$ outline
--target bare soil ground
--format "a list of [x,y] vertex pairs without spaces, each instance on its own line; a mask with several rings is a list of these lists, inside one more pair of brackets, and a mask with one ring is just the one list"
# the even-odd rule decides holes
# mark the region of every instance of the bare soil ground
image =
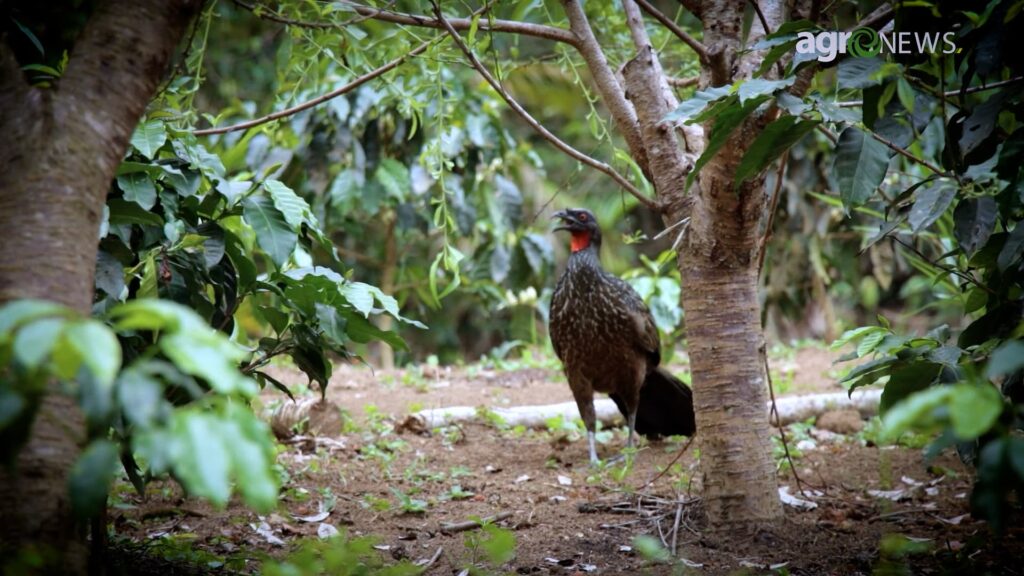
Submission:
[[[1024,531],[1014,528],[998,539],[968,514],[971,472],[950,454],[925,464],[919,448],[873,446],[861,436],[842,436],[800,426],[792,430],[792,447],[801,442],[795,465],[809,497],[802,496],[790,470],[779,470],[779,481],[792,495],[815,504],[813,510],[788,506],[782,523],[728,540],[702,530],[698,451],[682,442],[643,443],[630,469],[613,465],[595,469],[587,465],[586,444],[569,425],[545,430],[502,429],[499,423],[461,425],[435,431],[402,428],[403,417],[415,409],[455,405],[488,406],[543,404],[572,400],[558,371],[538,368],[507,370],[433,368],[372,374],[367,368],[343,367],[336,372],[327,395],[350,413],[351,421],[334,443],[308,441],[287,445],[278,458],[288,475],[278,511],[262,518],[236,503],[221,511],[183,495],[173,482],[152,486],[145,502],[122,483],[108,516],[118,540],[113,559],[119,573],[187,574],[255,571],[264,556],[283,557],[301,541],[333,527],[354,536],[377,535],[379,553],[387,558],[431,561],[426,574],[455,575],[474,565],[498,573],[537,574],[1020,574],[1024,569],[1016,559],[1024,549]],[[792,394],[838,390],[829,351],[806,348],[773,361],[774,380]],[[498,525],[514,530],[517,544],[513,561],[489,569],[465,536],[479,532],[452,532],[444,526],[476,517],[499,517]],[[645,534],[678,552],[673,562],[653,563],[640,552],[634,538]],[[602,458],[617,454],[625,441],[622,430],[603,435]],[[301,379],[283,368],[278,375],[293,385]],[[268,406],[278,397],[267,394]]]

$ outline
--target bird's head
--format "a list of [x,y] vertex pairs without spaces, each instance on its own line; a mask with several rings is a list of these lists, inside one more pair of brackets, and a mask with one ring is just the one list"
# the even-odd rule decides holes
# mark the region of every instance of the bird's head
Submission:
[[600,247],[601,239],[601,234],[596,217],[589,210],[581,208],[573,208],[556,212],[552,217],[560,219],[561,223],[555,227],[554,231],[565,230],[571,233],[571,249],[574,253],[592,246],[596,249]]

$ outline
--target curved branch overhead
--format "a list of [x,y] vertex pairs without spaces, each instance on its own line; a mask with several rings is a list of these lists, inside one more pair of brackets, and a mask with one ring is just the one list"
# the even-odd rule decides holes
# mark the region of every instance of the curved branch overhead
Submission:
[[[577,46],[577,37],[569,31],[555,26],[500,19],[481,19],[476,23],[478,30],[517,34],[555,41]],[[341,2],[358,15],[376,20],[398,24],[439,29],[444,29],[442,22],[431,16],[380,9],[353,2]],[[255,13],[259,11],[261,17],[284,24],[297,26],[319,28],[335,28],[340,24],[292,19],[277,15],[258,4],[252,4],[239,0],[233,0],[238,4]],[[473,25],[473,18],[445,18],[454,29],[462,31],[470,29]]]
[[581,152],[563,141],[552,133],[529,114],[504,88],[490,72],[480,61],[459,35],[457,31],[441,13],[439,7],[435,3],[435,12],[439,21],[470,62],[473,67],[485,80],[506,102],[514,111],[536,131],[557,148],[571,157],[609,176],[640,202],[651,209],[657,209],[656,202],[646,196],[624,177],[607,164],[591,157]]

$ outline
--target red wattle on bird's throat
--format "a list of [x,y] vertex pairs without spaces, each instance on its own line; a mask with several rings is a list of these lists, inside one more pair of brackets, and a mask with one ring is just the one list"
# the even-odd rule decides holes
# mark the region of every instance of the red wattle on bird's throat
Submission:
[[587,248],[590,244],[590,233],[585,231],[583,232],[573,232],[571,238],[571,250],[573,253]]

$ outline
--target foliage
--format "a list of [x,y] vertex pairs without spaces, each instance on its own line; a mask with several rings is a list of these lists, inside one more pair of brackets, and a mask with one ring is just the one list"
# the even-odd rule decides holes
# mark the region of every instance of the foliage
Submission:
[[[881,223],[865,237],[865,247],[890,237],[913,268],[930,282],[939,304],[957,310],[963,319],[953,328],[942,325],[921,336],[902,335],[881,315],[878,324],[848,331],[834,346],[856,346],[844,359],[871,359],[850,371],[842,380],[851,389],[882,381],[883,434],[891,439],[912,428],[941,434],[929,449],[930,455],[955,444],[962,458],[977,465],[978,476],[972,497],[972,509],[1001,528],[1007,512],[1006,495],[1024,484],[1024,468],[1014,465],[1024,457],[1024,446],[1015,435],[1020,423],[1024,369],[1024,299],[1024,225],[1024,174],[1022,167],[1021,92],[1013,87],[976,90],[975,86],[999,78],[1019,78],[1023,70],[1009,43],[1020,35],[1024,20],[1008,3],[991,2],[983,12],[903,9],[901,16],[910,29],[956,30],[956,55],[902,56],[893,61],[849,59],[838,65],[840,89],[845,81],[863,96],[861,125],[848,127],[839,138],[836,167],[843,205],[849,211],[871,204]],[[903,150],[900,157],[891,158],[893,149]],[[843,139],[853,128],[861,134]]]
[[[78,400],[92,439],[72,469],[68,483],[78,518],[90,517],[102,509],[120,460],[133,483],[141,492],[147,479],[170,472],[190,491],[223,506],[231,496],[233,479],[246,502],[258,510],[268,510],[277,503],[278,481],[271,468],[275,453],[268,427],[243,406],[258,391],[257,383],[237,370],[237,362],[248,354],[186,307],[166,301],[145,299],[113,305],[98,319],[82,319],[66,308],[42,301],[19,300],[0,308],[0,427],[4,463],[11,463],[27,436],[52,379],[60,380],[62,391]],[[204,396],[204,389],[211,389],[217,394]],[[173,403],[190,405],[175,410]],[[142,472],[137,457],[148,467]]]
[[375,540],[371,537],[349,538],[345,531],[322,541],[308,540],[297,551],[290,554],[284,560],[267,562],[262,567],[262,573],[271,576],[289,576],[326,574],[345,576],[410,576],[422,573],[420,568],[406,561],[389,566],[381,559],[380,555],[374,548]]

